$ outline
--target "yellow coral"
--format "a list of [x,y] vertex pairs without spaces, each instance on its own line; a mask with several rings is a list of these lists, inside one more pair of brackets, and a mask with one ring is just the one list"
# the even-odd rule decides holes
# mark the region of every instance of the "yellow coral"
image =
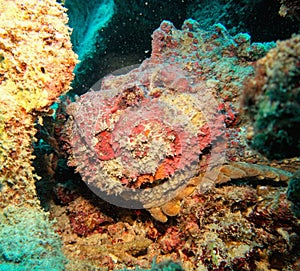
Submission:
[[67,19],[64,8],[60,5],[51,0],[41,1],[11,1],[5,0],[0,2],[0,80],[1,84],[16,100],[19,105],[29,112],[33,110],[39,110],[49,105],[62,93],[68,90],[69,82],[73,79],[72,71],[76,62],[76,57],[72,50],[72,46],[69,38],[70,30],[66,25]]
[[36,177],[31,163],[33,158],[32,151],[32,144],[36,131],[34,127],[34,122],[38,112],[45,109],[62,94],[70,88],[70,83],[73,78],[72,72],[77,61],[77,57],[72,50],[70,39],[70,28],[66,25],[67,19],[64,8],[59,4],[51,0],[40,1],[36,0],[24,0],[20,1],[2,0],[0,4],[0,144],[0,211],[6,204],[28,204],[32,206],[38,203],[36,196],[34,181]]
[[0,182],[1,186],[0,201],[0,210],[11,203],[17,204],[26,203],[32,203],[35,196],[34,178],[33,169],[31,162],[33,158],[31,144],[35,131],[33,124],[33,117],[25,112],[16,102],[10,94],[6,92],[4,88],[0,87],[1,94],[0,97],[0,139],[1,143],[0,148]]

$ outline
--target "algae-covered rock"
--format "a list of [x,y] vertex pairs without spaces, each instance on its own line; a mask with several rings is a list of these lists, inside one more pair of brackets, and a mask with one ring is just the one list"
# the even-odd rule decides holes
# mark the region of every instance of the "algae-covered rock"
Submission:
[[248,113],[253,122],[254,131],[251,145],[271,159],[291,157],[300,155],[300,136],[299,132],[300,126],[300,88],[299,84],[300,76],[300,36],[296,35],[290,39],[278,42],[276,48],[272,49],[268,54],[257,62],[256,69],[256,75],[254,79],[249,79],[245,85],[244,102]]

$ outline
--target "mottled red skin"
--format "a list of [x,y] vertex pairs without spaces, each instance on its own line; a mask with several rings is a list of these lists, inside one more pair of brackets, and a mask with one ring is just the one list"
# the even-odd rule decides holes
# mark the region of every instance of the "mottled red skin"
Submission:
[[103,131],[95,136],[98,140],[98,142],[95,146],[95,150],[97,154],[99,159],[104,161],[108,160],[116,158],[115,157],[115,155],[114,150],[112,146],[112,135],[111,133],[107,131]]
[[199,135],[198,134],[199,142],[199,146],[201,150],[203,150],[208,147],[209,147],[212,141],[211,134],[211,129],[209,125],[207,124],[204,125],[204,126],[200,128]]
[[[98,159],[97,163],[101,165],[101,161],[107,161],[117,158],[121,159],[120,166],[125,168],[119,180],[114,176],[113,178],[127,188],[134,188],[147,187],[147,182],[152,188],[155,181],[170,178],[176,178],[177,173],[199,162],[199,155],[213,147],[213,143],[218,137],[222,137],[225,126],[224,121],[232,123],[235,118],[233,111],[228,109],[225,116],[225,112],[218,112],[213,96],[205,94],[206,88],[202,78],[198,76],[199,71],[205,75],[206,72],[198,61],[189,62],[189,57],[193,56],[194,59],[198,49],[195,44],[196,35],[189,31],[187,36],[193,44],[179,59],[182,44],[178,42],[180,38],[174,35],[175,27],[168,22],[163,22],[160,28],[154,32],[153,37],[151,58],[144,61],[140,67],[121,77],[110,76],[102,80],[101,91],[82,95],[77,102],[77,110],[71,110],[76,124],[72,132],[71,146],[75,146],[77,162],[73,159],[69,164],[86,165],[81,167],[83,178],[91,183],[106,182],[102,180],[93,180],[91,173],[97,167],[91,164],[97,159],[88,159],[88,154],[82,153],[78,142],[88,146],[87,150],[94,152]],[[135,166],[136,160],[157,155],[151,153],[151,138],[147,141],[148,132],[140,119],[140,114],[150,122],[159,122],[158,126],[163,131],[165,144],[170,146],[170,150],[164,159],[156,161],[157,165],[156,169],[152,167],[149,173],[144,168],[142,174]],[[213,116],[206,116],[203,112],[204,118],[208,117],[207,124],[200,128],[198,134],[191,129],[184,127],[185,121],[174,124],[171,120],[166,121],[165,116],[170,119],[173,111],[184,117],[189,118],[180,106],[172,108],[172,97],[182,93],[190,96],[192,101],[189,105],[191,109],[201,111],[207,106],[209,114]],[[139,141],[135,144],[133,139],[142,136],[146,137],[144,144]],[[133,143],[124,147],[125,143],[119,144],[123,137]],[[200,105],[201,101],[200,97],[204,97],[204,104]],[[173,127],[169,127],[167,123],[171,122]],[[135,109],[140,110],[137,115]],[[78,140],[78,133],[82,140]],[[172,143],[169,138],[174,138]],[[161,98],[162,92],[165,96]]]

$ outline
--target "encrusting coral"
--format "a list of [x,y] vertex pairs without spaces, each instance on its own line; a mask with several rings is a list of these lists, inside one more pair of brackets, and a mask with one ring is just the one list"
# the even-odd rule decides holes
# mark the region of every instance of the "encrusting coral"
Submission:
[[29,1],[2,1],[0,6],[1,10],[1,45],[0,50],[1,68],[0,70],[1,76],[0,80],[2,88],[16,100],[17,104],[28,112],[40,110],[53,103],[57,97],[69,89],[70,82],[73,78],[73,70],[76,63],[76,59],[70,40],[70,29],[66,26],[67,20],[64,7],[52,1],[47,1],[44,3]]
[[31,164],[32,158],[32,144],[36,130],[34,126],[37,113],[47,109],[60,95],[68,90],[73,76],[72,72],[77,61],[70,42],[70,29],[66,26],[67,18],[64,7],[52,1],[1,1],[0,6],[0,86],[1,90],[0,103],[1,117],[0,121],[1,137],[1,147],[0,152],[1,168],[0,175],[2,187],[1,196],[1,208],[7,202],[25,203],[26,197],[34,197],[34,176]]
[[[70,39],[70,33],[64,8],[53,0],[35,1],[30,0],[18,1],[2,0],[0,4],[0,155],[0,212],[1,226],[0,230],[1,240],[1,249],[0,264],[8,270],[16,270],[20,268],[35,270],[40,254],[48,254],[53,249],[49,262],[45,260],[42,265],[53,270],[61,270],[63,266],[63,257],[59,249],[60,241],[45,213],[41,210],[35,187],[35,182],[38,178],[35,173],[32,165],[33,155],[33,144],[36,131],[35,124],[41,112],[47,112],[51,104],[62,94],[68,90],[73,76],[72,72],[77,61],[77,57],[73,51]],[[39,242],[38,237],[44,236],[45,240]],[[13,254],[13,246],[19,247]]]

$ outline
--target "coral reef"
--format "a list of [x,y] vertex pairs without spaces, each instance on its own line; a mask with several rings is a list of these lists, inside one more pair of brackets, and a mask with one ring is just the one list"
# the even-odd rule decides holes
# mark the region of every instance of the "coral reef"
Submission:
[[[180,262],[184,270],[257,270],[282,270],[293,265],[299,256],[300,251],[297,245],[299,241],[299,221],[295,218],[291,209],[291,203],[287,200],[286,187],[280,185],[275,181],[254,177],[250,178],[235,179],[239,182],[222,184],[204,193],[197,191],[191,196],[183,199],[180,214],[163,224],[152,219],[144,210],[134,211],[115,207],[89,194],[87,188],[75,190],[83,195],[72,201],[66,206],[53,206],[51,212],[53,216],[57,217],[57,227],[64,241],[64,251],[69,261],[66,269],[89,270],[96,266],[109,270],[120,269],[124,266],[131,268],[138,266],[143,270],[148,270],[154,257],[158,263],[168,260]],[[84,211],[91,219],[78,221],[85,228],[89,221],[92,230],[86,236],[73,227],[74,214],[81,218]],[[105,222],[95,226],[94,222],[100,217],[106,217]]]
[[[154,261],[151,267],[151,269],[143,269],[137,268],[133,270],[139,271],[184,271],[184,269],[182,269],[181,265],[178,264],[171,261],[166,261],[168,262],[164,262],[157,264]],[[127,268],[118,271],[126,271],[131,270],[133,269],[125,269]]]
[[0,217],[1,221],[0,236],[0,270],[42,270],[37,268],[53,270],[63,270],[64,258],[61,253],[59,236],[54,231],[46,213],[41,210],[35,187],[35,181],[39,178],[34,172],[32,162],[34,158],[32,145],[35,140],[35,121],[41,121],[40,113],[50,112],[48,107],[62,94],[68,90],[73,76],[72,72],[77,60],[70,41],[70,33],[64,8],[54,1],[33,1],[29,0],[21,1],[5,1],[0,1],[0,143]]
[[[280,43],[267,54],[274,43],[252,43],[248,34],[230,35],[223,25],[217,24],[208,30],[201,29],[195,20],[186,20],[179,31],[167,20],[153,34],[151,57],[138,66],[130,67],[105,78],[94,85],[92,90],[71,103],[67,96],[55,113],[49,107],[60,95],[68,90],[76,60],[69,38],[70,33],[64,8],[53,1],[13,1],[5,0],[0,3],[0,253],[0,270],[138,270],[143,271],[220,270],[298,270],[300,254],[299,193],[299,157],[271,161],[248,145],[251,138],[257,148],[269,157],[281,158],[279,153],[282,137],[273,137],[274,128],[281,128],[279,135],[286,135],[284,158],[298,155],[299,135],[292,130],[298,128],[299,94],[299,35]],[[172,6],[186,7],[188,1],[101,1],[85,3],[67,0],[62,2],[70,9],[72,27],[79,21],[81,29],[74,30],[73,42],[83,61],[78,67],[78,94],[109,67],[95,69],[105,57],[111,62],[118,58],[106,53],[107,46],[126,54],[143,47],[142,53],[135,52],[132,59],[143,58],[147,40],[139,46],[135,40],[144,38],[157,21],[173,12],[178,24],[186,10],[180,8],[175,15]],[[297,17],[297,1],[282,1],[281,15]],[[240,106],[241,94],[250,116],[243,115]],[[69,155],[69,165],[75,167],[79,174],[66,166],[66,151]],[[247,128],[251,120],[254,124],[254,136]],[[34,155],[40,156],[35,160],[36,174],[32,165]],[[51,216],[40,208],[40,200]],[[225,1],[225,6],[230,6],[237,1]],[[267,30],[260,38],[270,35]],[[233,7],[228,14],[237,12]],[[191,5],[197,5],[199,1],[192,1]],[[39,183],[37,174],[43,176]],[[252,1],[254,5],[264,1]],[[247,1],[238,1],[242,6]],[[274,120],[269,127],[269,118]]]
[[[184,210],[180,216],[182,222],[181,229],[188,229],[188,234],[194,237],[181,249],[187,254],[194,252],[198,261],[191,266],[205,269],[202,270],[256,270],[260,268],[264,270],[275,269],[281,269],[288,259],[291,251],[299,253],[296,245],[299,239],[297,232],[299,225],[293,216],[290,208],[290,204],[286,198],[285,189],[278,189],[267,186],[260,185],[255,188],[249,187],[231,187],[217,188],[215,191],[205,195],[195,195],[191,198],[186,198],[184,205]],[[280,250],[282,254],[279,259],[277,257]],[[290,238],[290,243],[286,242],[286,238]],[[296,260],[292,256],[289,260]],[[294,228],[290,232],[290,227]]]
[[[70,82],[73,77],[72,72],[76,63],[76,58],[72,50],[72,46],[69,39],[70,29],[66,26],[67,18],[65,11],[60,5],[49,1],[44,4],[29,1],[21,2],[2,1],[1,4],[1,67],[0,71],[1,75],[1,88],[3,89],[16,100],[17,104],[28,112],[36,110],[40,110],[53,103],[57,97],[68,90]],[[62,69],[65,73],[59,73]],[[52,7],[47,9],[47,6]]]
[[[296,268],[299,255],[299,222],[293,212],[293,204],[290,200],[297,198],[297,186],[291,185],[287,194],[287,183],[299,166],[300,161],[296,158],[271,162],[247,145],[249,118],[241,114],[240,101],[245,79],[255,78],[254,63],[276,44],[251,43],[249,34],[239,34],[232,37],[220,23],[211,31],[203,31],[194,20],[187,20],[180,31],[169,22],[163,22],[153,35],[153,49],[151,57],[126,74],[108,76],[94,86],[92,90],[68,105],[69,119],[64,109],[66,101],[61,104],[54,129],[49,129],[49,136],[58,140],[52,147],[70,152],[69,164],[76,167],[86,183],[80,182],[80,175],[58,164],[57,172],[68,170],[63,177],[59,172],[54,189],[56,204],[50,204],[50,215],[57,218],[57,227],[62,237],[64,252],[68,259],[67,270],[89,270],[97,268],[109,270],[127,268],[147,270],[155,258],[158,265],[166,261],[179,262],[184,270],[292,270]],[[178,178],[177,172],[167,167],[162,172],[151,166],[162,163],[167,156],[159,156],[167,150],[179,152],[176,136],[184,124],[186,115],[191,121],[186,123],[188,133],[193,127],[200,128],[197,138],[198,146],[188,155],[184,153],[180,155],[196,166],[196,172],[185,184],[185,188],[163,204],[155,198],[156,207],[149,208],[152,218],[146,210],[134,209],[136,202],[128,209],[117,207],[99,198],[89,190],[91,180],[105,191],[115,193],[114,188],[142,190],[150,189],[165,182],[167,178],[155,180],[156,172],[174,179]],[[119,167],[105,167],[112,172],[107,178],[95,178],[99,169],[102,175],[104,169],[98,166],[117,159],[120,154],[118,162],[125,170]],[[144,178],[135,177],[128,169],[138,173],[147,168],[143,161],[155,172]],[[226,145],[216,140],[220,135],[225,136]],[[219,159],[212,159],[213,150],[220,153]],[[194,151],[201,155],[195,161],[191,157]],[[189,170],[191,166],[189,162],[183,164],[184,171]],[[114,203],[120,206],[127,200],[124,193],[124,199]],[[168,140],[167,133],[175,136],[175,141]],[[210,123],[216,119],[220,119],[217,127]],[[145,108],[157,110],[157,115]],[[206,109],[196,101],[202,101]],[[67,126],[61,131],[67,118]],[[157,142],[159,150],[152,146]],[[179,116],[182,121],[176,126]],[[167,188],[164,195],[170,196]],[[113,179],[113,187],[108,183]]]
[[[243,80],[254,71],[247,59],[255,59],[264,54],[272,44],[251,44],[249,35],[241,34],[231,37],[222,25],[215,25],[215,31],[207,32],[200,29],[196,21],[186,20],[180,32],[170,22],[164,21],[158,30],[153,33],[152,52],[151,58],[143,62],[141,66],[124,75],[107,77],[102,80],[100,91],[92,91],[83,95],[74,103],[68,106],[67,111],[71,116],[65,130],[71,150],[69,165],[76,166],[83,179],[96,193],[117,205],[125,207],[138,208],[144,207],[149,208],[161,206],[179,194],[191,194],[192,188],[185,183],[205,168],[221,164],[225,154],[225,125],[234,126],[237,122],[238,100]],[[177,200],[163,208],[165,215],[177,215],[180,203]],[[205,163],[199,165],[199,155],[210,150]],[[151,214],[164,220],[157,209],[152,209]],[[205,191],[207,185],[203,181],[202,186]],[[211,177],[208,183],[213,181]]]
[[35,133],[34,124],[34,119],[32,115],[26,113],[24,109],[19,106],[13,97],[6,92],[5,89],[0,86],[1,90],[0,101],[0,112],[1,116],[0,123],[0,139],[1,143],[0,148],[0,158],[1,162],[0,169],[0,183],[1,187],[0,196],[0,209],[2,209],[9,204],[13,203],[17,205],[21,204],[36,205],[36,195],[34,183],[36,177],[33,173],[34,170],[31,164],[33,157],[31,144]]
[[297,35],[288,40],[278,42],[276,48],[272,49],[266,56],[257,62],[255,78],[248,80],[245,85],[244,102],[246,111],[253,121],[253,131],[251,136],[252,146],[270,158],[275,159],[298,156],[300,155],[300,138],[299,134],[300,124],[299,114],[300,110],[300,86],[299,88],[300,72],[299,58],[300,52],[300,36]]

